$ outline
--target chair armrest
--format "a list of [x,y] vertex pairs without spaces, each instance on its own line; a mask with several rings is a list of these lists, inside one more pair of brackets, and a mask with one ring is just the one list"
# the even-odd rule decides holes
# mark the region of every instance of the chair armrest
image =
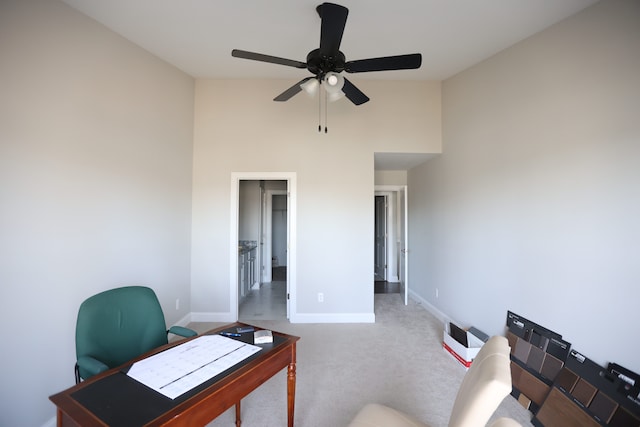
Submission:
[[83,356],[77,359],[77,364],[80,370],[87,374],[86,379],[92,376],[108,370],[109,368],[106,364],[90,356]]
[[184,337],[192,337],[197,335],[197,332],[188,328],[179,326],[172,326],[168,331],[168,333],[170,333]]

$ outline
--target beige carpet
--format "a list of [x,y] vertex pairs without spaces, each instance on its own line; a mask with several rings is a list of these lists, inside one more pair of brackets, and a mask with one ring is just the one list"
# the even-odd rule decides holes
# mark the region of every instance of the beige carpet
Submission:
[[[443,350],[441,345],[443,325],[420,305],[412,301],[406,306],[402,304],[399,294],[376,294],[375,299],[376,324],[293,324],[283,321],[258,321],[255,325],[301,337],[297,347],[297,383],[295,421],[296,427],[323,427],[346,426],[362,406],[369,402],[381,403],[405,412],[434,427],[446,427],[456,393],[465,373],[464,369]],[[275,427],[286,426],[286,376],[284,370],[241,401],[243,427]],[[526,427],[530,426],[531,414],[519,405],[516,400],[508,395],[493,417],[510,416]],[[211,427],[234,426],[235,415],[232,408],[208,425]],[[219,325],[212,323],[192,323],[188,326],[201,333]]]

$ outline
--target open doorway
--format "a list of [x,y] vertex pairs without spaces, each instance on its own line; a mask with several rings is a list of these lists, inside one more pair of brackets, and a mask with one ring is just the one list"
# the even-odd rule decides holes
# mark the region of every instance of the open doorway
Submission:
[[284,320],[290,317],[291,273],[289,266],[292,262],[290,241],[292,237],[290,183],[290,179],[239,179],[237,199],[238,213],[237,235],[238,253],[238,262],[237,301],[238,319],[242,321],[269,320]]
[[374,198],[375,203],[374,226],[375,241],[374,252],[374,293],[400,293],[406,305],[408,301],[408,260],[407,256],[408,230],[407,197],[406,186],[376,186]]

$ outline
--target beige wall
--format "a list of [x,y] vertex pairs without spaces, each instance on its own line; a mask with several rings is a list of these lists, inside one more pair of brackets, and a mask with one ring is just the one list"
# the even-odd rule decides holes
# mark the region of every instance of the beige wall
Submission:
[[474,325],[491,333],[503,333],[507,313],[509,309],[562,334],[574,347],[599,363],[616,362],[640,373],[637,338],[640,332],[635,314],[640,300],[640,261],[640,120],[640,5],[638,1],[603,1],[443,83],[443,154],[408,173],[411,211],[411,273],[413,288],[426,302],[467,326]]
[[[399,152],[438,153],[441,148],[440,115],[440,83],[424,82],[419,83],[367,81],[355,77],[351,80],[372,99],[358,108],[345,99],[329,105],[328,134],[317,133],[318,103],[301,93],[285,103],[272,102],[274,97],[293,83],[287,80],[265,80],[261,81],[229,80],[225,81],[197,80],[196,87],[194,154],[194,191],[192,270],[192,310],[200,315],[224,319],[230,312],[230,257],[236,256],[229,244],[230,222],[230,185],[232,172],[291,172],[297,175],[297,299],[298,322],[304,318],[334,320],[343,315],[373,314],[372,272],[374,169],[374,152]],[[317,303],[318,292],[324,293],[324,303]]]
[[[0,354],[2,377],[0,388],[0,426],[41,426],[56,414],[47,396],[73,385],[75,319],[80,302],[94,293],[120,285],[143,284],[156,289],[170,325],[187,315],[190,301],[190,244],[193,108],[193,79],[62,4],[55,1],[0,1],[0,287],[2,294],[1,322],[6,336]],[[174,310],[177,297],[181,300],[181,310]]]
[[390,171],[384,170],[382,171],[375,171],[375,185],[407,185],[407,171]]

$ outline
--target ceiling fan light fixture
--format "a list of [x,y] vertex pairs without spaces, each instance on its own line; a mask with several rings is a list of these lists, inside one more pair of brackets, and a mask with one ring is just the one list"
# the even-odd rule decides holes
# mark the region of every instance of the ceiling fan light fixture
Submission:
[[331,103],[340,99],[345,95],[342,89],[344,86],[344,78],[341,74],[333,72],[328,72],[324,78],[324,84],[328,99]]
[[341,91],[334,93],[328,93],[328,97],[327,98],[329,102],[333,102],[337,101],[346,95]]
[[326,90],[330,93],[337,92],[341,91],[344,85],[344,78],[341,74],[333,72],[328,72],[324,78],[324,82],[326,85]]
[[300,88],[311,97],[314,97],[318,90],[319,85],[319,81],[315,78],[311,78],[305,82],[301,84],[300,83]]

